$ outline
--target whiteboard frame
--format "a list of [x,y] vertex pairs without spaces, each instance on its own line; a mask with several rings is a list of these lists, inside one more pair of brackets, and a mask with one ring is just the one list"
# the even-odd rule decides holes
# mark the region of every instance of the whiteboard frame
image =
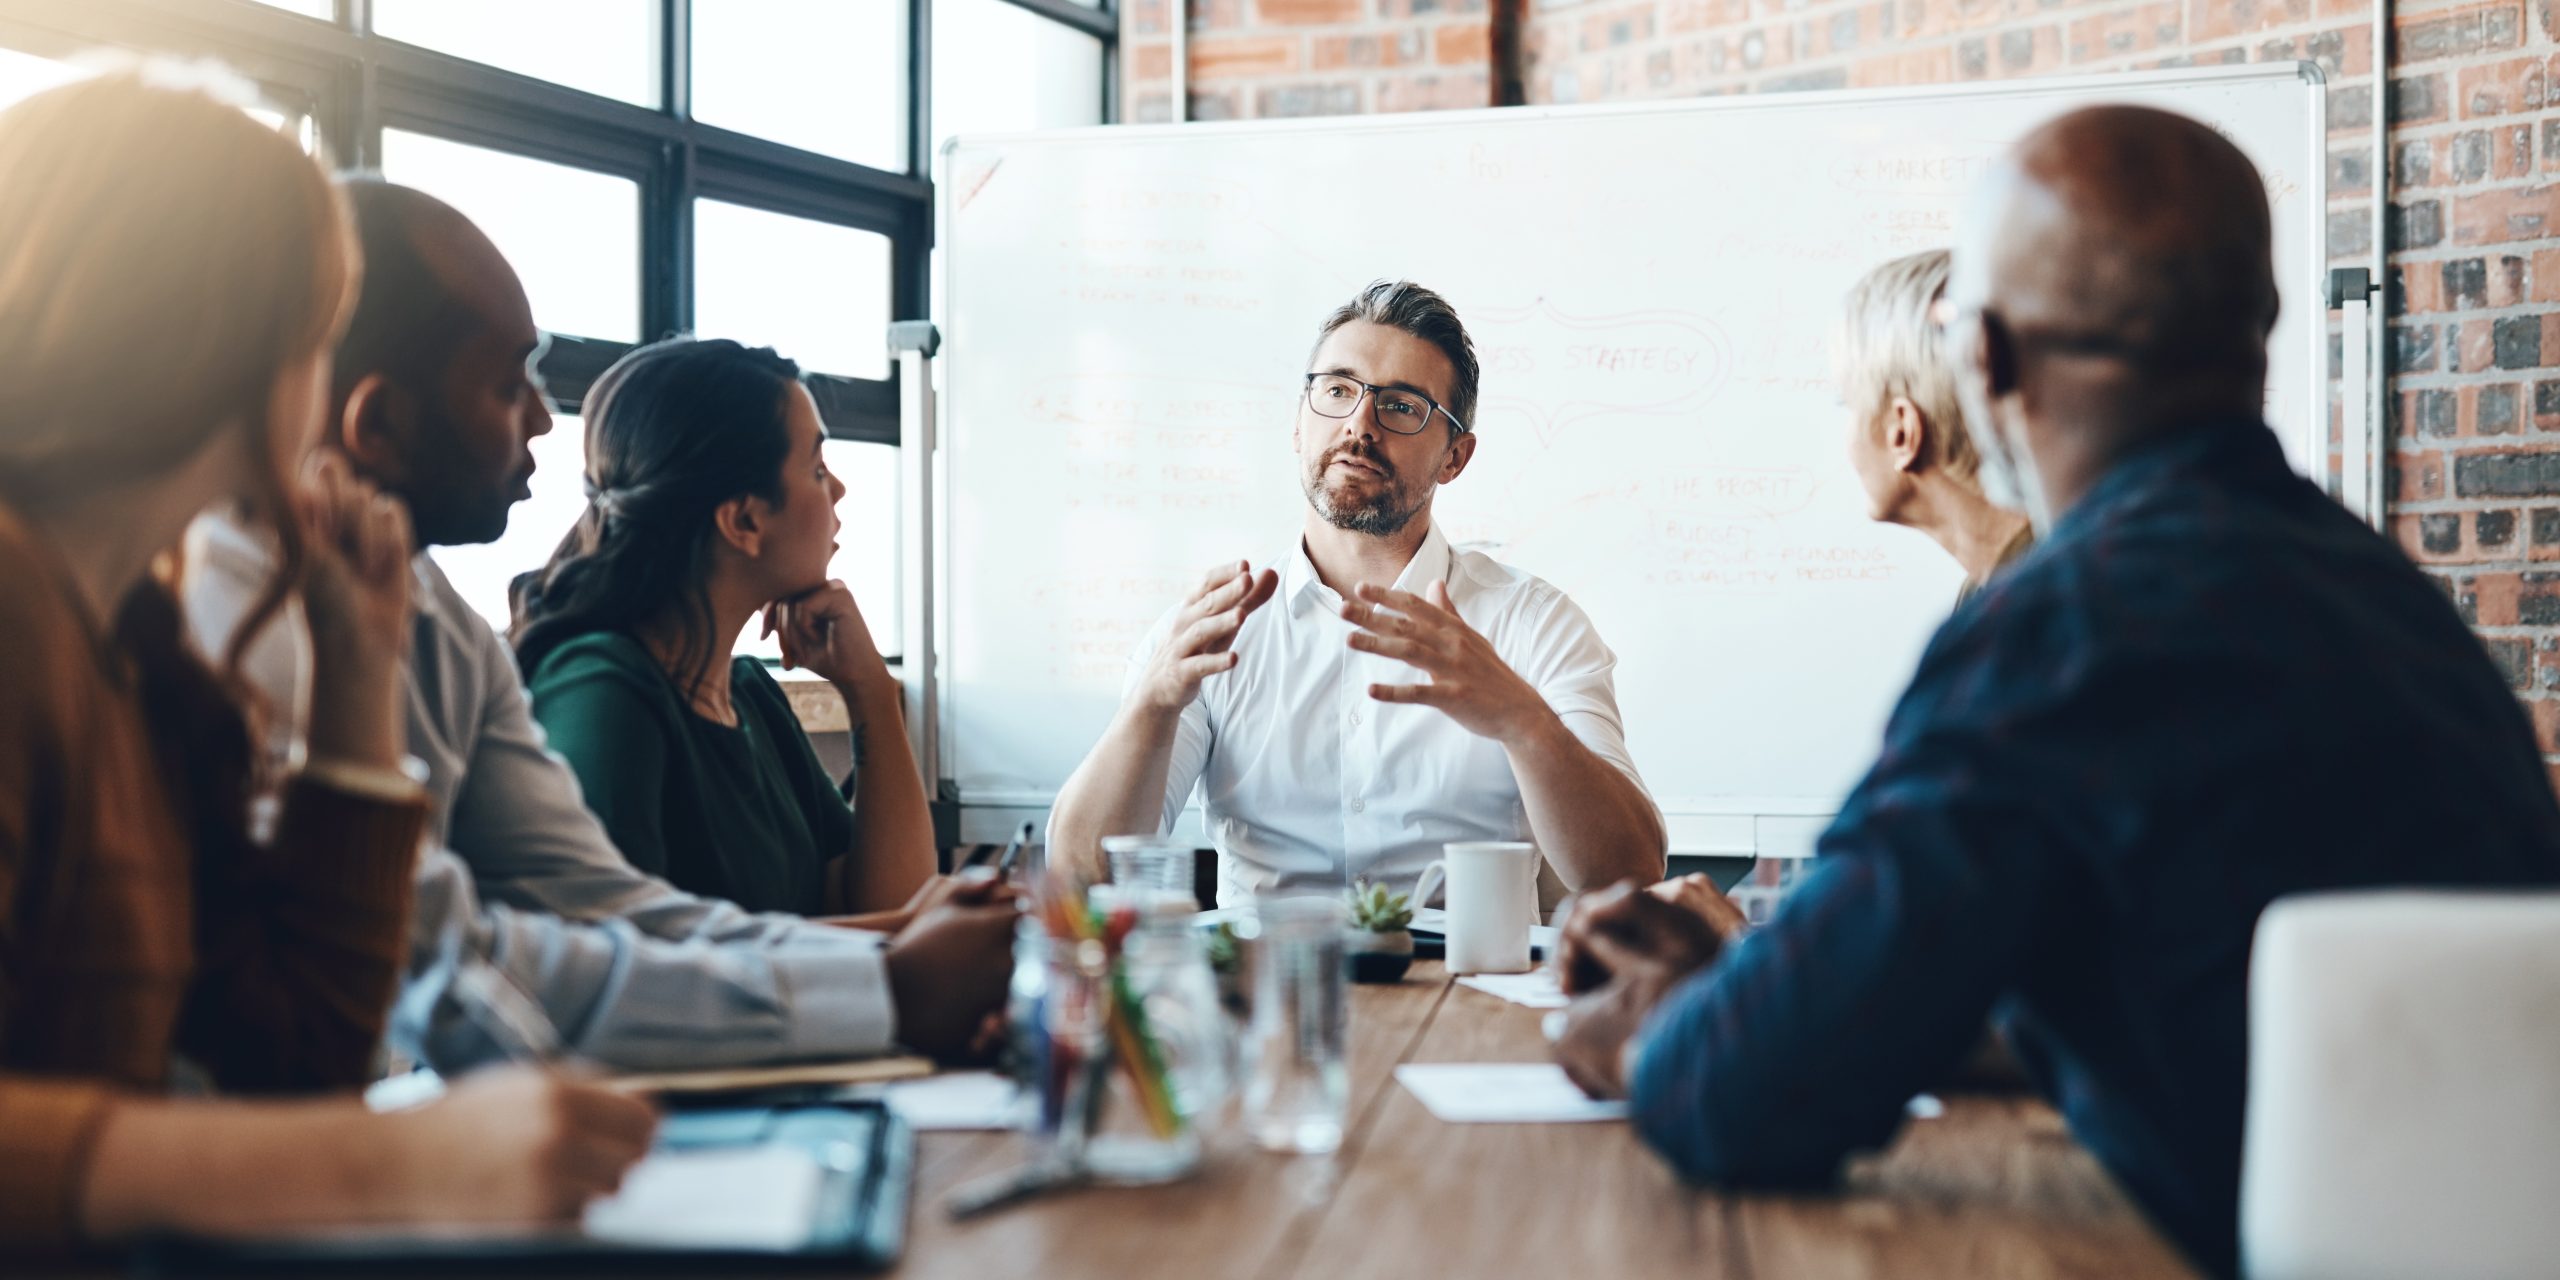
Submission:
[[[1093,127],[947,138],[936,156],[937,327],[948,334],[960,256],[951,235],[954,189],[948,179],[953,153],[974,146],[1025,144],[1083,146],[1240,136],[1328,133],[1420,134],[1483,124],[1698,114],[1742,114],[1972,98],[2084,97],[2113,90],[2153,91],[2292,81],[2308,98],[2309,143],[2299,160],[2305,208],[2315,211],[2300,260],[2275,263],[2278,276],[2297,279],[2295,296],[2325,318],[2328,266],[2326,77],[2315,62],[2298,61],[1879,89],[1848,89],[1614,103],[1519,106],[1399,114]],[[1745,853],[1732,824],[1737,820],[1765,829],[1773,818],[1791,831],[1805,819],[1828,817],[1838,807],[1795,797],[1656,797],[1672,828],[1672,853]],[[910,703],[933,721],[917,735],[935,746],[934,759],[921,762],[929,779],[954,779],[953,742],[939,731],[945,700],[958,694],[947,679],[926,681],[924,672],[940,673],[951,630],[951,556],[936,555],[932,625],[923,628],[927,650],[909,671]],[[2289,455],[2312,465],[2311,477],[2334,495],[2341,473],[2364,465],[2364,459],[2341,456],[2338,473],[2328,467],[2332,394],[2370,394],[2328,378],[2326,319],[2313,319],[2301,338],[2317,401],[2296,425],[2298,438],[2284,440]],[[963,482],[961,471],[941,452],[957,391],[957,346],[945,346],[940,393],[934,396],[930,455],[909,461],[945,499],[933,502],[929,527],[906,531],[947,547],[950,487]],[[973,830],[1006,831],[1030,811],[1046,811],[1057,794],[1049,789],[985,789],[965,795],[947,781],[943,798],[958,806],[960,841],[971,842]],[[1764,832],[1750,840],[1754,850],[1795,857],[1807,852],[1794,837],[1772,842]],[[973,813],[995,821],[972,822]]]

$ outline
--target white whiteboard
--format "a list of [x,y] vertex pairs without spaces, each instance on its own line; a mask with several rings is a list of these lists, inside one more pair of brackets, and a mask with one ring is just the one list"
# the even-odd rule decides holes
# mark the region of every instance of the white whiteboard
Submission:
[[1475,461],[1434,507],[1450,537],[1549,579],[1581,603],[1620,658],[1618,690],[1633,752],[1651,790],[1671,815],[1816,815],[1831,812],[1874,754],[1890,705],[1959,584],[1958,570],[1924,537],[1867,521],[1826,350],[1843,293],[1871,265],[1949,241],[1959,201],[2009,142],[2063,110],[2106,100],[2161,105],[2214,123],[2253,157],[2272,194],[2283,313],[2274,344],[2269,415],[2304,469],[2325,472],[2323,91],[2315,69],[2288,65],[1956,88],[1216,126],[1124,127],[955,142],[944,156],[939,655],[941,771],[965,806],[1044,805],[1108,722],[1133,644],[1214,562],[1268,562],[1293,547],[1303,506],[1288,437],[1304,363],[1320,318],[1371,279],[1408,277],[1447,294],[1472,333],[1484,367]]

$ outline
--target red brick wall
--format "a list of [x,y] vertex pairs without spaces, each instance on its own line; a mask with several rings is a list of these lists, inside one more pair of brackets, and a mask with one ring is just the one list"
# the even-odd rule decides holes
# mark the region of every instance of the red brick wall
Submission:
[[[1488,0],[1189,0],[1189,120],[1368,113],[1488,106],[1495,102]],[[1143,123],[1170,119],[1171,47],[1167,0],[1131,0],[1123,6],[1124,119]]]
[[[2330,249],[2342,267],[2369,263],[2373,192],[2371,7],[2363,0],[1191,0],[1190,94],[1193,119],[1485,106],[1508,80],[1533,104],[1909,84],[2277,59],[2317,60],[2330,77]],[[2560,783],[2560,0],[2404,0],[2396,8],[2387,110],[2392,174],[2388,363],[2392,371],[2391,529],[2411,555],[2442,580],[2526,701]],[[1127,119],[1169,118],[1167,0],[1135,0],[1125,11]],[[1500,48],[1517,48],[1514,65],[1495,64]],[[1517,42],[1499,38],[1505,18],[1516,24]]]

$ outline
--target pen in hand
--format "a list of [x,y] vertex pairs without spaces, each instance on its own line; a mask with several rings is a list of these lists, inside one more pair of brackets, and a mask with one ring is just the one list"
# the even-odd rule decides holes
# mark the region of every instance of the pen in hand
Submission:
[[996,864],[996,874],[999,879],[1008,878],[1021,855],[1027,848],[1035,833],[1035,823],[1027,821],[1022,824]]

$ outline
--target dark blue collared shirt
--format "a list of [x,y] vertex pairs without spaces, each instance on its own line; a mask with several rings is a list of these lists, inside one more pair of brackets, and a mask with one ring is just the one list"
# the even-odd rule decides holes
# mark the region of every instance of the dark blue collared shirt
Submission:
[[2314,890],[2386,885],[2545,886],[2560,883],[2560,813],[2522,708],[2451,604],[2399,551],[2294,473],[2262,424],[2199,424],[2138,449],[2063,515],[2044,542],[1965,606],[1936,634],[1890,721],[1881,755],[1820,843],[1817,864],[1769,924],[1671,994],[1645,1024],[1631,1088],[1640,1132],[1687,1177],[1722,1182],[1806,1182],[1830,1179],[1847,1153],[1888,1143],[1910,1098],[1958,1063],[1992,1014],[2082,1141],[2201,1267],[2235,1270],[2250,944],[2259,913],[2277,897]]

